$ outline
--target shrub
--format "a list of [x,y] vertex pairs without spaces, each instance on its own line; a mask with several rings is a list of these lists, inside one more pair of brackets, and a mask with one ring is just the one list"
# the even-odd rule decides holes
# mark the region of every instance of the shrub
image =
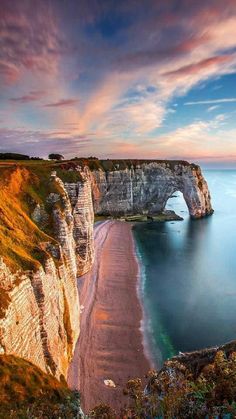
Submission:
[[59,160],[59,161],[64,159],[64,156],[60,154],[56,154],[53,153],[49,154],[48,158],[51,160]]

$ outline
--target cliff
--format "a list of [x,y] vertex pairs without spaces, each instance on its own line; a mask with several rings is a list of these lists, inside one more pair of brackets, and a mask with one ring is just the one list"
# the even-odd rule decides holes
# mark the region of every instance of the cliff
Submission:
[[185,162],[152,161],[154,162],[139,161],[130,164],[121,170],[119,163],[115,163],[113,170],[107,171],[100,169],[92,172],[93,184],[94,208],[96,214],[108,215],[149,214],[147,215],[157,214],[163,212],[168,199],[177,191],[182,192],[192,218],[200,218],[212,214],[211,199],[207,184],[202,174],[199,166]]
[[43,162],[5,162],[0,165],[0,330],[0,353],[5,354],[13,354],[29,360],[44,370],[58,377],[62,374],[66,376],[68,367],[79,333],[79,321],[80,315],[79,298],[76,285],[76,278],[90,269],[94,259],[93,236],[94,213],[114,216],[126,214],[155,214],[163,211],[169,197],[177,190],[182,192],[192,217],[198,218],[212,213],[209,190],[199,167],[185,162],[151,161],[103,161],[82,159],[77,161],[69,161],[61,163]]
[[1,308],[0,315],[0,352],[7,354],[14,354],[31,361],[46,371],[58,377],[62,374],[66,376],[68,367],[79,333],[79,302],[76,284],[76,278],[88,270],[93,262],[93,213],[90,184],[84,174],[80,173],[76,182],[64,182],[50,169],[40,167],[40,173],[36,174],[36,170],[17,166],[4,171],[1,182],[0,209],[1,228],[0,263]]

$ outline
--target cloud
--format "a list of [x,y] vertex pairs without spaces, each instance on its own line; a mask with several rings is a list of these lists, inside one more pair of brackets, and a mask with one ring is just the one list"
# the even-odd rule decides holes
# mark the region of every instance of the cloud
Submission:
[[64,107],[76,105],[78,103],[78,99],[74,99],[70,98],[72,99],[62,99],[58,101],[53,103],[49,103],[44,105],[46,107]]
[[210,106],[207,110],[207,112],[211,112],[219,108],[221,106],[219,105],[213,105],[215,106]]
[[20,73],[19,68],[18,70],[17,66],[12,63],[6,61],[0,58],[0,71],[1,79],[5,81],[5,83],[9,84],[13,83],[17,80],[19,79]]
[[[156,140],[156,146],[161,154],[169,157],[170,158],[175,158],[180,159],[184,157],[191,160],[208,159],[210,155],[213,158],[219,159],[219,157],[224,158],[225,154],[225,150],[231,150],[232,155],[236,155],[235,137],[236,133],[236,129],[233,130],[225,129],[226,116],[223,114],[219,114],[214,118],[207,121],[197,121],[179,128],[166,134],[159,136]],[[224,136],[224,141],[222,141],[222,132]]]
[[32,91],[25,95],[18,97],[11,98],[9,99],[11,102],[24,104],[26,103],[33,102],[37,101],[43,97],[45,93],[45,91],[39,90],[37,91]]
[[19,2],[15,0],[10,1],[6,0],[1,0],[0,31],[0,71],[3,76],[3,81],[9,84],[14,83],[26,73],[29,72],[44,73],[44,77],[51,75],[56,75],[58,69],[60,57],[65,54],[70,50],[63,36],[62,32],[59,31],[57,15],[48,2],[35,1],[33,7],[30,7],[30,3],[26,1]]
[[223,64],[227,62],[233,61],[235,58],[235,54],[231,54],[233,55],[221,55],[213,57],[207,58],[199,62],[181,67],[179,69],[165,73],[164,76],[171,76],[175,77],[179,75],[185,75],[194,74],[199,72],[204,69],[208,69],[208,68],[219,64]]
[[[35,133],[41,125],[49,132],[53,126],[68,139],[66,150],[74,154],[73,140],[77,145],[77,139],[88,133],[93,137],[95,150],[110,153],[120,150],[144,154],[146,148],[150,156],[160,145],[160,154],[169,157],[173,151],[169,146],[170,138],[161,134],[167,129],[172,100],[184,95],[191,90],[221,76],[236,73],[236,0],[208,0],[198,3],[194,0],[180,0],[176,6],[176,0],[139,2],[135,0],[115,2],[92,0],[71,1],[69,8],[66,3],[52,0],[29,2],[25,0],[1,0],[0,35],[0,74],[2,81],[4,116],[7,126],[12,127],[25,124],[34,138],[39,138]],[[211,136],[202,134],[213,127],[206,126],[202,125],[187,126],[192,138],[198,138],[199,146],[205,147],[205,141],[212,141]],[[207,104],[209,113],[222,103],[235,102],[236,98],[206,100],[202,89],[202,101],[185,102],[186,105]],[[31,103],[31,109],[19,106],[14,108],[14,116],[8,99],[11,103],[22,104]],[[178,107],[175,118],[180,125],[184,123]],[[181,143],[175,142],[177,153],[184,153]],[[38,97],[32,93],[38,90],[45,90],[45,96]],[[193,142],[187,138],[187,130],[180,133],[186,137],[185,147]],[[57,146],[58,137],[50,136],[50,145],[53,140]],[[40,107],[37,102],[43,97],[44,101]],[[27,140],[22,136],[22,141],[27,148]],[[85,143],[86,150],[90,150],[90,143]],[[17,143],[19,136],[15,131]],[[173,131],[174,139],[178,135]],[[1,142],[7,142],[2,136]],[[65,135],[68,127],[69,136]],[[192,112],[188,109],[189,118]]]
[[236,102],[236,98],[223,98],[219,99],[213,99],[198,101],[185,102],[184,105],[189,106],[195,105],[214,104],[228,103],[232,103]]
[[[188,9],[182,9],[182,3],[175,11],[171,10],[174,2],[170,1],[159,16],[154,13],[145,20],[136,22],[123,32],[123,36],[126,36],[123,51],[112,48],[112,59],[110,59],[110,50],[106,48],[103,53],[108,57],[105,71],[109,71],[109,76],[100,84],[101,88],[92,93],[87,104],[87,112],[81,115],[82,121],[86,121],[86,129],[95,125],[98,134],[110,135],[111,140],[117,137],[119,131],[121,135],[127,135],[133,137],[137,135],[147,135],[154,129],[161,126],[168,112],[170,102],[174,96],[184,95],[193,87],[214,77],[232,73],[236,68],[236,54],[230,51],[236,44],[235,40],[236,32],[236,13],[235,4],[230,1],[226,2],[223,15],[223,6],[217,1],[213,7],[211,2],[207,2],[204,7],[195,7],[191,1]],[[129,90],[141,84],[145,87],[152,85],[156,91],[148,99],[145,95],[127,103],[124,99],[127,95],[127,87],[123,82],[124,78],[128,81]],[[106,89],[104,85],[109,89],[109,94],[104,93]],[[214,29],[219,27],[219,33]],[[154,6],[152,2],[151,11]],[[102,93],[100,98],[98,92]]]
[[50,152],[58,152],[66,156],[77,155],[80,150],[88,147],[92,140],[90,137],[74,135],[73,132],[67,131],[51,130],[37,131],[25,129],[24,128],[12,129],[0,128],[0,152],[16,152],[23,153],[24,151],[33,156],[47,157]]

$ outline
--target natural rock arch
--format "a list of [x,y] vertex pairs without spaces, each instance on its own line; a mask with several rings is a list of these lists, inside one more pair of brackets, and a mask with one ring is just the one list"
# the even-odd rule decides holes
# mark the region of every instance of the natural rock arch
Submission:
[[184,198],[183,193],[179,190],[175,190],[171,196],[167,199],[164,209],[166,211],[173,211],[178,215],[176,216],[180,216],[180,211],[181,213],[185,212],[189,213],[188,207]]
[[185,162],[174,162],[170,161],[154,162],[146,162],[121,170],[115,170],[107,172],[99,170],[92,173],[93,193],[94,208],[95,214],[117,215],[140,214],[156,214],[163,211],[167,201],[174,192],[178,190],[182,192],[189,211],[190,216],[194,218],[200,218],[212,214],[211,199],[207,184],[202,174],[199,166]]

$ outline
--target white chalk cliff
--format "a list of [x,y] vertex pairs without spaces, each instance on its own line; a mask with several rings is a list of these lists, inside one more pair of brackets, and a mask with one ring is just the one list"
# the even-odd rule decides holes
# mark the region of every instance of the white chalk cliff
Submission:
[[182,162],[154,162],[149,163],[145,162],[120,171],[118,163],[116,170],[106,172],[102,170],[94,171],[92,174],[94,181],[93,193],[94,197],[94,210],[96,214],[116,215],[139,214],[155,214],[163,211],[167,201],[176,191],[182,192],[192,218],[199,218],[212,214],[211,199],[207,184],[202,174],[199,166]]

